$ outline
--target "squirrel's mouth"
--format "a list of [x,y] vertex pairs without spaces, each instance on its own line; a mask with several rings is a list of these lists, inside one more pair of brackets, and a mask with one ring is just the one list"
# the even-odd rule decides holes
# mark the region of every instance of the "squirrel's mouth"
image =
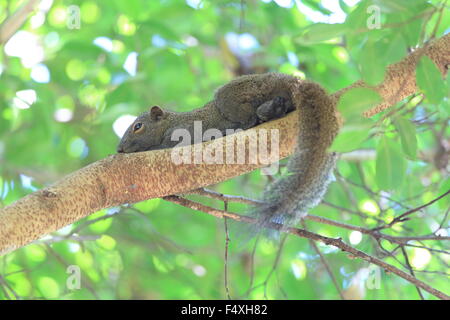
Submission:
[[117,153],[130,153],[141,152],[157,150],[164,149],[163,147],[159,146],[151,146],[144,149],[141,148],[140,150],[136,144],[132,144],[134,145],[130,146],[125,150],[124,146],[120,145],[116,148]]

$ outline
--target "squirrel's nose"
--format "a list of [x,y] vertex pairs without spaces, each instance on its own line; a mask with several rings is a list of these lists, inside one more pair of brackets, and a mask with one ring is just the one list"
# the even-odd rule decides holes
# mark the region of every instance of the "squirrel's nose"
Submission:
[[123,147],[122,146],[118,146],[117,148],[117,152],[120,153],[124,153]]

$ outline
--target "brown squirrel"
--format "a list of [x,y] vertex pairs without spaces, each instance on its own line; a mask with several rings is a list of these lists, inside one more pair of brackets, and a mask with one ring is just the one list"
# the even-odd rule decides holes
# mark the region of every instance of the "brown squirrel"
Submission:
[[254,209],[262,227],[270,223],[277,223],[288,225],[294,223],[320,202],[325,193],[331,178],[336,159],[336,155],[327,151],[338,132],[339,126],[334,103],[319,84],[278,73],[267,73],[242,76],[233,80],[217,90],[213,100],[201,108],[188,112],[181,113],[166,111],[155,105],[150,110],[141,114],[127,130],[121,140],[116,151],[124,153],[170,148],[180,143],[171,139],[173,131],[180,128],[188,130],[193,137],[194,121],[202,121],[202,131],[214,128],[224,133],[226,129],[248,129],[260,123],[281,117],[295,109],[299,109],[299,131],[296,151],[288,163],[289,175],[280,178],[268,186],[264,193],[264,202]]

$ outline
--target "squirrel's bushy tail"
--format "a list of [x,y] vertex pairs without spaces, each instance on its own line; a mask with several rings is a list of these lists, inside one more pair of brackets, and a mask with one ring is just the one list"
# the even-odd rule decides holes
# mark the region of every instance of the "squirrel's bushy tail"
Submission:
[[299,127],[297,149],[288,162],[288,174],[275,181],[266,188],[263,197],[264,203],[255,208],[260,227],[265,227],[272,222],[289,226],[295,223],[302,217],[306,215],[308,210],[319,204],[323,197],[332,178],[332,173],[336,160],[336,154],[327,151],[337,134],[339,127],[337,116],[335,110],[335,103],[318,84],[307,81],[300,81],[290,87],[292,100],[299,112]]

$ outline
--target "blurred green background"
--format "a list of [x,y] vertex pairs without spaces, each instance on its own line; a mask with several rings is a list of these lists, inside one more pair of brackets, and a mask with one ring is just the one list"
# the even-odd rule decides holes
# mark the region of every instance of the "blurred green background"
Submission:
[[[4,206],[88,164],[114,153],[120,136],[136,115],[155,104],[177,111],[189,111],[211,100],[216,88],[240,74],[274,71],[292,74],[319,82],[331,93],[361,78],[372,84],[382,81],[385,67],[401,59],[412,49],[449,31],[450,15],[442,1],[336,0],[275,1],[267,0],[226,1],[188,0],[137,1],[60,1],[44,0],[39,3],[23,24],[6,43],[0,44],[0,206]],[[224,221],[159,199],[154,199],[133,205],[103,210],[21,249],[0,258],[0,299],[222,299],[227,298],[224,273],[225,232]],[[334,148],[338,151],[366,150],[370,157],[339,161],[336,177],[323,203],[310,213],[371,229],[448,191],[449,98],[450,81],[439,78],[424,62],[421,86],[428,99],[417,95],[370,119],[363,120],[355,108],[341,110],[347,121]],[[228,258],[228,287],[232,298],[253,299],[340,299],[339,294],[317,252],[307,240],[289,236],[283,243],[260,240],[241,241],[239,236],[232,232]],[[336,249],[317,244],[336,279],[337,287],[346,298],[377,299],[416,299],[420,297],[413,285]],[[405,249],[418,278],[449,294],[449,247],[444,241],[411,241]],[[358,232],[307,221],[309,230],[328,236],[339,237],[357,248],[405,270],[405,260],[397,244],[384,240],[379,242]],[[407,236],[449,233],[447,197],[415,214],[411,220],[387,230],[387,234]],[[212,187],[220,192],[257,198],[268,179],[256,171]],[[28,0],[0,0],[0,28]],[[372,5],[379,9],[381,28],[368,28]],[[81,272],[80,289],[72,287],[73,270]],[[246,205],[229,203],[229,211],[245,213]],[[204,203],[223,209],[223,202],[191,197]]]

